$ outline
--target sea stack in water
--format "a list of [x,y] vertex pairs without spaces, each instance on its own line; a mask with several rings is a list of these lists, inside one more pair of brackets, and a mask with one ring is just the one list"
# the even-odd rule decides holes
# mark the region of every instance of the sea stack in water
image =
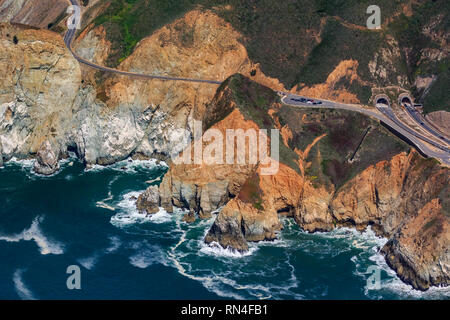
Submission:
[[59,170],[58,153],[53,150],[51,143],[46,139],[41,145],[37,153],[36,160],[34,166],[34,171],[39,174],[46,175],[50,175],[54,173]]
[[147,215],[157,213],[159,210],[159,193],[158,186],[154,185],[147,188],[145,192],[138,197],[136,204],[139,212]]

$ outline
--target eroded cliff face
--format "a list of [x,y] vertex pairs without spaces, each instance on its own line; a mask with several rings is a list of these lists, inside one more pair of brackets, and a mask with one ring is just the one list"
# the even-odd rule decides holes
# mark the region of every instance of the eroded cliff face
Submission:
[[[1,49],[3,58],[0,62],[0,69],[5,76],[1,78],[0,113],[0,139],[2,143],[2,154],[6,161],[15,156],[20,159],[34,157],[45,140],[58,160],[67,156],[69,150],[75,150],[81,159],[88,164],[109,164],[128,157],[142,140],[155,110],[147,106],[138,111],[126,106],[119,106],[111,110],[107,105],[97,98],[97,90],[93,84],[83,81],[79,64],[66,48],[60,36],[50,31],[25,29],[5,24],[1,26]],[[43,170],[48,174],[54,173],[59,166],[51,164],[52,170]]]
[[450,177],[448,168],[439,167],[433,160],[426,160],[422,158],[415,151],[408,154],[401,153],[389,160],[368,168],[354,179],[348,182],[335,196],[331,204],[331,213],[336,224],[344,224],[351,223],[359,228],[363,228],[370,224],[377,233],[390,239],[382,250],[388,263],[397,273],[401,279],[424,291],[433,285],[448,285],[450,281],[450,254],[449,249],[450,239],[449,228],[450,216],[448,195],[450,190]]
[[[111,43],[106,40],[106,30],[102,27],[93,28],[92,24],[82,32],[74,44],[75,50],[78,55],[83,58],[96,64],[104,66],[107,58],[111,49]],[[94,71],[94,70],[87,68],[86,67],[86,71]]]
[[443,208],[442,202],[436,198],[427,203],[417,214],[403,224],[386,244],[383,249],[388,264],[396,271],[400,278],[418,288],[422,290],[426,290],[431,286],[448,285],[450,270],[449,245],[450,239],[449,218],[448,209]]
[[[397,271],[403,280],[422,290],[438,284],[449,285],[448,268],[450,264],[448,226],[449,221],[448,206],[449,170],[431,159],[424,159],[415,151],[402,152],[357,171],[345,182],[337,185],[323,179],[324,172],[313,173],[320,177],[311,175],[313,166],[309,153],[316,153],[316,159],[321,157],[318,147],[326,138],[326,134],[314,136],[302,149],[295,147],[290,156],[295,158],[293,162],[286,161],[286,157],[282,155],[275,175],[262,175],[260,165],[248,165],[244,166],[204,164],[200,165],[173,164],[158,189],[152,188],[152,197],[142,197],[138,203],[145,208],[146,202],[150,209],[159,205],[170,211],[176,206],[190,210],[186,220],[191,221],[198,217],[209,217],[214,210],[220,211],[205,238],[206,243],[219,243],[222,247],[243,251],[248,250],[248,241],[274,240],[282,226],[279,219],[281,215],[294,218],[300,227],[308,231],[328,231],[338,227],[356,227],[359,231],[371,226],[378,235],[391,239],[383,250],[389,264]],[[240,77],[232,77],[217,94],[210,107],[211,112],[208,120],[214,123],[210,128],[229,129],[259,129],[258,116],[247,110],[248,105],[244,102],[250,95],[247,82]],[[275,101],[267,108],[273,126],[280,129],[283,148],[292,148],[292,141],[303,130],[301,126],[291,128],[281,119],[280,106]],[[232,94],[236,87],[247,88],[236,95]],[[418,231],[426,225],[431,231],[425,233]],[[239,81],[240,85],[233,87],[233,81]],[[219,110],[224,110],[219,117]]]
[[[58,158],[65,157],[68,149],[76,151],[79,157],[88,164],[110,164],[130,156],[168,158],[170,154],[182,151],[186,146],[183,142],[184,136],[179,134],[182,129],[192,133],[193,119],[201,119],[217,88],[215,85],[152,80],[142,80],[119,76],[96,75],[94,71],[78,64],[65,47],[60,37],[54,33],[40,30],[28,30],[4,23],[1,34],[3,63],[1,67],[6,77],[2,78],[1,112],[3,125],[0,134],[2,138],[2,154],[5,159],[34,157],[44,141],[48,140]],[[210,11],[192,11],[173,23],[162,28],[148,38],[142,40],[133,54],[120,64],[120,69],[151,74],[161,74],[185,77],[222,80],[235,73],[254,74],[254,78],[261,82],[282,89],[280,83],[263,75],[258,66],[249,60],[245,49],[239,42],[240,35],[228,24]],[[75,50],[83,57],[101,65],[105,62],[111,50],[111,44],[106,40],[104,28],[90,26],[82,33],[75,44]]]
[[[81,73],[79,64],[67,50],[60,36],[52,32],[40,30],[27,30],[5,24],[1,26],[1,48],[3,59],[0,63],[0,69],[5,76],[1,79],[0,114],[0,137],[3,157],[8,160],[13,157],[26,158],[35,156],[44,141],[48,141],[52,151],[58,160],[67,155],[68,149],[77,150],[79,156],[88,163],[110,163],[127,157],[144,135],[144,131],[150,119],[147,111],[135,114],[127,108],[119,107],[113,113],[108,111],[105,104],[96,99],[96,90],[92,85],[82,83]],[[49,174],[53,173],[59,166],[51,164],[54,170],[44,171]]]
[[331,204],[331,212],[337,223],[350,222],[354,225],[364,227],[369,224],[373,224],[379,234],[390,237],[398,230],[399,226],[405,222],[412,215],[416,215],[427,204],[435,198],[445,202],[446,194],[450,181],[448,168],[439,167],[434,160],[425,160],[415,152],[410,152],[409,154],[403,153],[397,155],[388,161],[383,161],[365,170],[338,190]]
[[[65,48],[61,37],[49,31],[37,30],[27,30],[4,24],[0,26],[1,57],[0,68],[2,75],[0,82],[0,136],[3,156],[7,161],[12,157],[26,158],[31,154],[35,154],[45,139],[54,140],[57,146],[63,145],[67,134],[73,124],[71,115],[81,82],[80,68],[77,62]],[[56,153],[60,151],[58,146]]]
[[[186,147],[179,132],[186,130],[192,135],[194,120],[200,120],[206,112],[207,104],[214,96],[217,86],[213,85],[154,80],[142,80],[119,76],[112,76],[102,80],[101,85],[93,85],[97,92],[97,101],[89,102],[104,110],[95,121],[86,120],[82,125],[80,134],[84,140],[94,141],[100,131],[105,133],[93,145],[77,143],[78,148],[88,163],[98,163],[107,164],[118,160],[120,154],[124,157],[134,154],[146,157],[155,157],[166,159],[173,153],[177,154]],[[250,61],[245,48],[239,41],[240,35],[226,22],[210,11],[198,11],[194,10],[172,23],[162,28],[140,42],[133,53],[119,65],[119,69],[141,73],[203,79],[222,80],[237,72],[252,76],[256,81],[269,85],[274,88],[283,89],[282,85],[275,79],[268,78],[259,70],[259,66]],[[77,53],[87,59],[103,65],[111,52],[111,43],[106,40],[104,28],[90,26],[81,34],[75,45]],[[107,141],[112,136],[123,136],[123,125],[127,128],[127,140]],[[85,76],[92,83],[97,81],[91,70],[83,68]],[[128,121],[132,117],[141,119],[138,126]],[[115,148],[117,156],[108,157],[108,154],[114,153]],[[97,123],[105,123],[99,129]],[[110,122],[118,124],[110,127]]]
[[[216,15],[209,11],[191,11],[181,18],[159,30],[149,37],[142,40],[137,46],[133,54],[119,65],[119,69],[149,74],[217,80],[222,81],[235,73],[240,73],[248,75],[255,69],[255,80],[273,87],[284,88],[277,80],[266,77],[259,71],[259,66],[252,63],[249,59],[245,48],[239,41],[240,36],[231,26]],[[173,141],[177,139],[172,134],[182,129],[193,130],[193,119],[200,120],[206,112],[207,104],[214,96],[218,86],[207,84],[198,84],[168,81],[143,81],[122,77],[114,77],[105,82],[105,89],[106,101],[109,107],[123,106],[139,111],[148,106],[154,106],[157,110],[142,142],[136,147],[136,152],[149,156],[161,155],[166,158],[172,151]]]

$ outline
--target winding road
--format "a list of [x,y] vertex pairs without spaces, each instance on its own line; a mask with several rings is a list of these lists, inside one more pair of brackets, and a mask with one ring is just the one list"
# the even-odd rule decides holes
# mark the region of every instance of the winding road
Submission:
[[[286,92],[277,92],[282,96],[281,100],[284,104],[297,107],[319,108],[342,109],[361,113],[365,115],[379,120],[411,141],[423,154],[441,160],[445,165],[450,165],[450,149],[431,140],[418,133],[404,124],[399,120],[388,106],[377,105],[377,111],[362,108],[358,106],[325,100],[314,99],[321,104],[312,104],[301,101],[313,100]],[[183,78],[167,76],[146,74],[124,71],[99,65],[89,61],[79,56],[72,48],[72,44],[77,30],[74,28],[68,30],[64,37],[65,44],[76,60],[81,63],[98,70],[126,76],[173,81],[180,81],[198,83],[205,83],[215,85],[221,85],[221,81],[187,78]],[[70,3],[81,8],[77,0],[70,0]],[[431,149],[426,143],[428,143],[438,150]]]
[[[121,75],[143,78],[149,79],[153,79],[174,81],[178,81],[200,83],[204,83],[216,85],[219,85],[223,82],[219,81],[202,79],[184,78],[176,77],[157,75],[145,74],[141,73],[124,71],[99,65],[89,61],[79,56],[72,48],[72,43],[74,39],[77,29],[73,28],[68,30],[64,37],[65,44],[74,57],[77,61],[90,67],[99,70]],[[81,7],[78,2],[78,0],[70,0],[71,4],[75,6]]]

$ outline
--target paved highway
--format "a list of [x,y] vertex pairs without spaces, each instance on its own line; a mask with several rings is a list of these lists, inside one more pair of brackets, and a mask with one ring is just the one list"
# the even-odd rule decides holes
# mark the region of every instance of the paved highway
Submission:
[[396,125],[409,133],[419,139],[424,141],[445,152],[450,154],[450,149],[418,133],[404,124],[399,120],[398,119],[390,107],[386,105],[381,104],[377,104],[377,109],[396,123]]
[[[282,96],[281,100],[284,104],[298,107],[339,109],[353,111],[361,113],[367,116],[375,118],[381,121],[408,139],[423,153],[430,157],[436,158],[440,160],[445,164],[450,165],[450,149],[435,142],[421,135],[405,125],[399,120],[388,106],[378,104],[377,107],[378,112],[362,108],[355,105],[344,104],[342,103],[319,99],[313,99],[284,92],[278,92]],[[434,150],[425,144],[423,143],[425,142],[440,150]]]
[[[73,55],[77,61],[95,69],[112,73],[128,76],[150,79],[168,80],[175,81],[193,82],[198,83],[203,83],[219,85],[223,82],[220,81],[209,80],[199,79],[185,78],[166,76],[145,74],[133,72],[129,72],[107,67],[98,65],[82,58],[75,53],[72,48],[72,44],[74,37],[76,33],[76,29],[74,28],[68,30],[64,37],[64,41],[67,47]],[[71,4],[80,7],[77,0],[70,0]]]
[[426,119],[424,119],[422,115],[413,107],[412,106],[405,103],[403,103],[403,106],[407,112],[417,123],[419,125],[434,136],[448,144],[450,144],[450,140],[445,137],[429,125]]

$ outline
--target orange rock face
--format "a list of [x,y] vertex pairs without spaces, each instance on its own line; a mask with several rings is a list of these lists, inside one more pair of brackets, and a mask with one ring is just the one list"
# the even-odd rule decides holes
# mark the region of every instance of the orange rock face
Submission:
[[413,217],[404,224],[399,229],[383,248],[386,258],[387,263],[396,271],[400,278],[418,288],[422,290],[426,290],[432,285],[438,286],[444,284],[448,284],[450,280],[449,249],[448,245],[450,241],[450,220],[448,214],[443,214],[443,209],[439,199],[436,198],[427,203],[418,213],[417,216]]
[[437,166],[421,158],[415,151],[408,154],[402,153],[394,157],[389,161],[383,161],[368,168],[344,185],[335,195],[331,204],[333,218],[339,223],[351,221],[357,226],[363,228],[370,223],[375,224],[380,234],[388,236],[392,236],[401,224],[412,215],[416,215],[430,201],[438,196],[450,183],[448,169]]
[[[119,64],[119,69],[141,73],[223,81],[233,74],[238,73],[249,76],[256,81],[275,89],[283,90],[284,88],[278,80],[265,76],[260,70],[259,65],[251,61],[244,46],[239,41],[241,35],[228,23],[210,11],[193,10],[182,17],[156,31],[150,36],[140,41],[132,54]],[[112,76],[105,80],[97,90],[101,94],[97,96],[109,107],[104,112],[114,112],[118,109],[128,109],[140,114],[152,109],[152,121],[149,125],[142,142],[134,151],[147,157],[154,156],[165,158],[172,152],[171,133],[177,130],[192,130],[194,120],[201,120],[208,113],[207,108],[217,89],[217,85],[154,80],[151,81],[120,76]],[[88,59],[103,65],[111,51],[111,44],[107,41],[102,27],[97,27],[92,29],[88,28],[80,37],[76,44],[77,52]],[[91,76],[91,83],[95,82]]]
[[336,84],[342,79],[347,79],[351,83],[354,81],[362,82],[357,73],[359,63],[355,60],[345,60],[340,62],[333,72],[329,74],[325,83],[315,85],[311,87],[304,87],[299,90],[295,86],[291,91],[291,92],[306,96],[332,100],[347,103],[360,103],[360,102],[355,94],[348,92],[344,89],[337,90]]
[[[197,213],[205,217],[210,216],[211,212],[222,206],[229,200],[229,196],[237,195],[241,186],[252,173],[256,165],[246,164],[225,164],[227,163],[210,165],[206,163],[207,159],[203,158],[206,162],[199,164],[191,163],[193,164],[181,163],[173,166],[165,176],[160,188],[161,203],[170,213],[172,210],[172,202],[175,206],[184,207]],[[226,136],[226,129],[238,128],[253,129],[257,130],[258,128],[254,122],[245,120],[241,113],[235,108],[226,118],[209,129],[216,130]],[[195,150],[201,149],[205,150],[209,143],[205,141],[193,141],[192,148],[188,151],[185,150],[179,157],[186,158],[186,153],[192,151],[188,156],[194,163]],[[226,145],[223,143],[223,156],[226,156]]]

